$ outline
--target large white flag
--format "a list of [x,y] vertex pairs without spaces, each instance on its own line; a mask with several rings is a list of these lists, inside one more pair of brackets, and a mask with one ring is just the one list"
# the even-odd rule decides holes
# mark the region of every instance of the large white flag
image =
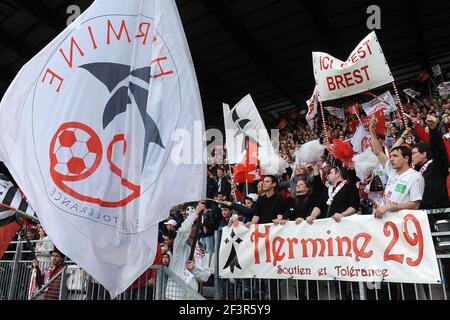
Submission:
[[[124,290],[153,263],[157,243],[158,222],[168,215],[170,206],[204,197],[206,176],[203,154],[205,147],[202,137],[204,126],[202,107],[192,61],[175,2],[166,0],[97,0],[85,12],[21,69],[0,103],[0,122],[2,129],[0,140],[0,156],[29,200],[56,246],[106,287],[114,297]],[[185,141],[193,136],[195,130],[198,134],[198,141]]]
[[319,52],[313,52],[313,64],[314,74],[319,93],[319,101],[326,101],[345,97],[370,90],[394,81],[393,77],[391,73],[377,38],[375,32],[371,32],[368,36],[363,39],[344,62],[334,57],[327,53]]

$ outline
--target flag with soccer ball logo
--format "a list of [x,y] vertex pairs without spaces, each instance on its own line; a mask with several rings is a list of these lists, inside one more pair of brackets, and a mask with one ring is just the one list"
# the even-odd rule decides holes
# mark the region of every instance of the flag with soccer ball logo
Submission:
[[202,137],[204,121],[197,81],[175,0],[96,0],[86,11],[22,68],[7,91],[0,105],[0,121],[2,128],[0,139],[0,158],[6,165],[36,211],[43,226],[57,247],[108,289],[113,297],[122,292],[152,264],[156,250],[158,222],[166,218],[170,207],[185,202],[198,200],[205,197],[206,166],[203,162],[204,143]]

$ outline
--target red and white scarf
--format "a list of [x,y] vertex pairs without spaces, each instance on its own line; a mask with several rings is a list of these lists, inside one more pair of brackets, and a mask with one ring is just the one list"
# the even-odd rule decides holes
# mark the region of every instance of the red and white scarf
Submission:
[[422,176],[423,174],[428,167],[433,161],[433,159],[430,160],[423,165],[419,172]]
[[332,205],[335,195],[349,182],[346,180],[343,181],[338,185],[334,191],[333,192],[333,188],[331,185],[328,189],[328,196],[327,205],[330,206]]

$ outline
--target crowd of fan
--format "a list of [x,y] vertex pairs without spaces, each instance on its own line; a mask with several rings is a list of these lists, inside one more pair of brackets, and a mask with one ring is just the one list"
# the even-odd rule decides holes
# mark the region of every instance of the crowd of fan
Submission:
[[[449,206],[448,178],[450,146],[450,98],[446,95],[429,98],[422,98],[411,103],[404,104],[408,125],[411,129],[405,130],[399,111],[386,116],[386,136],[377,136],[374,129],[377,122],[373,121],[370,129],[372,149],[380,161],[380,165],[369,181],[362,181],[357,176],[352,164],[342,163],[331,155],[329,148],[325,149],[320,161],[315,164],[295,164],[295,152],[303,144],[315,139],[323,141],[324,135],[320,117],[315,118],[316,130],[311,130],[303,117],[296,117],[288,121],[280,132],[280,154],[287,162],[285,174],[277,177],[256,175],[254,181],[244,185],[233,185],[231,167],[227,165],[212,165],[208,167],[208,198],[214,198],[217,202],[207,201],[207,210],[203,218],[201,241],[207,253],[214,253],[214,244],[211,240],[214,231],[228,224],[232,215],[237,214],[240,220],[248,226],[253,223],[285,223],[290,220],[300,224],[305,219],[309,224],[320,218],[333,218],[337,223],[354,213],[371,214],[380,219],[386,212],[395,212],[405,209],[428,209],[445,208]],[[349,126],[349,120],[357,119],[357,115],[351,115],[345,122],[329,114],[326,119],[330,135],[344,141],[350,141],[354,133]],[[175,208],[165,223],[176,227],[183,223],[186,211],[185,206]],[[439,219],[448,218],[446,214],[429,215],[430,226],[434,232],[434,223]],[[176,235],[173,230],[168,231],[161,228],[166,244]],[[398,186],[392,186],[393,181],[404,181],[406,189],[398,191]],[[448,273],[448,259],[443,263]],[[406,286],[405,292],[411,294],[412,290]],[[240,198],[240,193],[248,195]]]
[[[230,224],[231,217],[236,214],[239,220],[248,226],[257,223],[268,223],[283,224],[290,220],[299,223],[305,220],[309,223],[321,218],[333,218],[337,223],[354,213],[373,214],[380,218],[387,212],[400,211],[405,202],[410,209],[427,209],[448,207],[449,203],[446,179],[449,169],[448,156],[444,146],[445,139],[450,139],[450,98],[445,95],[431,98],[422,98],[405,106],[411,131],[405,129],[397,111],[386,117],[386,136],[377,137],[371,124],[372,147],[380,162],[380,167],[369,182],[359,180],[351,164],[342,164],[325,149],[320,161],[314,164],[295,164],[295,152],[303,144],[311,140],[324,138],[320,116],[316,117],[314,131],[310,128],[303,117],[291,118],[280,132],[280,154],[286,161],[286,173],[277,177],[255,175],[254,181],[246,184],[235,185],[232,178],[231,167],[225,163],[208,166],[207,187],[207,201],[198,203],[188,203],[172,208],[169,217],[160,223],[158,239],[159,244],[154,264],[167,266],[195,290],[202,290],[202,283],[211,280],[215,249],[214,232]],[[383,198],[388,187],[391,175],[399,174],[397,155],[406,165],[410,176],[418,181],[418,190],[411,186],[411,181],[406,181],[408,198],[404,200],[378,203],[370,195],[377,194]],[[349,141],[353,135],[349,122],[355,115],[344,121],[328,114],[326,119],[330,135],[344,141]],[[131,287],[134,296],[153,286],[155,274],[153,269],[148,269]],[[181,299],[190,297],[188,292],[174,283],[168,283],[166,293],[167,299]],[[390,150],[390,160],[377,143],[378,137]],[[50,252],[62,253],[49,247],[46,255],[38,258],[50,260]],[[42,286],[44,280],[39,272],[37,287]],[[42,227],[39,232],[41,240],[46,237]],[[33,269],[39,270],[39,262],[34,262]],[[31,232],[29,238],[38,239]],[[425,131],[428,141],[423,141]],[[416,170],[410,168],[412,162]],[[36,285],[30,289],[36,291]],[[433,227],[434,219],[429,224]]]

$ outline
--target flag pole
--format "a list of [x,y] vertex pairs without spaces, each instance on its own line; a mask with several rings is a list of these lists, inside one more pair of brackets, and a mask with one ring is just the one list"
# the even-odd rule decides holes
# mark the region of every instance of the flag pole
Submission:
[[38,224],[40,223],[38,219],[37,218],[30,215],[22,211],[7,205],[3,203],[0,203],[0,206],[13,211],[18,214],[21,218],[24,218],[29,220],[33,222],[34,223]]
[[328,144],[329,142],[329,136],[328,131],[324,114],[324,109],[322,101],[319,101],[321,114],[322,118],[323,127],[324,127],[325,140],[325,144]]
[[403,105],[401,101],[399,93],[397,87],[395,83],[395,81],[393,81],[392,84],[397,98],[399,103],[401,117],[403,121],[405,129],[407,129],[409,128],[408,125],[405,115]]
[[245,196],[248,196],[249,192],[248,179],[248,167],[250,164],[250,155],[251,157],[250,150],[250,136],[247,141],[246,156],[246,174],[245,178],[246,184],[246,192]]
[[362,123],[362,122],[359,115],[359,110],[357,110],[355,109],[355,105],[353,105],[354,110],[358,120],[361,125]]

